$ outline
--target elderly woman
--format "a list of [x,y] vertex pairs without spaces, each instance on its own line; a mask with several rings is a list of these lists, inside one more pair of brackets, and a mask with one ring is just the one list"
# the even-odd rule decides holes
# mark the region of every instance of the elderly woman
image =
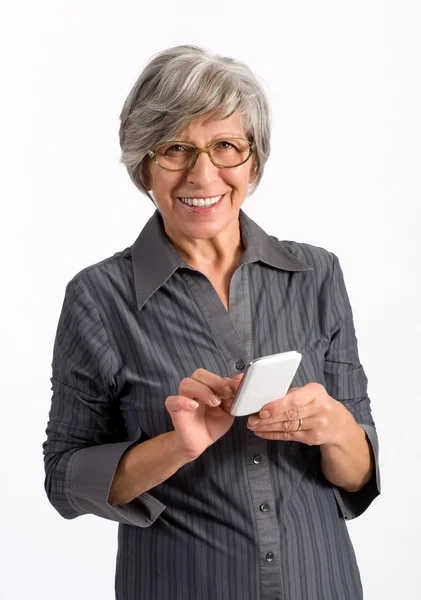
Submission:
[[[359,600],[363,594],[357,564],[345,521],[361,514],[379,493],[378,444],[366,389],[367,381],[359,359],[351,309],[337,257],[326,250],[302,243],[282,242],[266,233],[241,210],[248,192],[258,186],[270,150],[268,104],[256,77],[245,64],[186,45],[167,50],[154,57],[140,76],[122,108],[120,135],[123,161],[134,184],[152,198],[157,208],[133,245],[78,273],[67,286],[54,347],[51,409],[45,445],[46,489],[50,501],[65,519],[91,513],[119,523],[116,600]],[[265,405],[259,414],[234,418],[229,410],[246,365],[254,358],[290,350],[302,352],[302,361],[289,393]]]

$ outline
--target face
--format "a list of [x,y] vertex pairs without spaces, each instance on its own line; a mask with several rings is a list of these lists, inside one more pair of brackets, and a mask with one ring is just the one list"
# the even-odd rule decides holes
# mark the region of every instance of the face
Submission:
[[[165,229],[170,238],[181,243],[186,239],[212,239],[238,225],[239,210],[245,199],[249,185],[253,180],[253,156],[246,162],[238,167],[222,169],[214,165],[207,154],[200,153],[193,168],[186,171],[170,171],[163,169],[150,158],[146,163],[144,173],[144,186],[153,192],[154,198],[163,218]],[[229,137],[247,138],[241,115],[235,113],[225,120],[204,120],[191,123],[182,133],[177,136],[177,141],[191,142],[202,149],[213,141]],[[190,206],[181,199],[219,198],[218,202],[209,207],[200,207]]]

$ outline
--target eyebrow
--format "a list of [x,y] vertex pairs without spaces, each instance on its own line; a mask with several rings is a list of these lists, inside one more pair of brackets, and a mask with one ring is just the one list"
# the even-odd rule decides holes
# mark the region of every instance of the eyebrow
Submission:
[[[229,132],[223,132],[213,137],[211,141],[221,139],[225,137],[239,138],[246,139],[246,134],[241,135],[241,134]],[[174,141],[181,141],[194,143],[190,141],[192,140],[179,138],[174,138],[173,142]]]

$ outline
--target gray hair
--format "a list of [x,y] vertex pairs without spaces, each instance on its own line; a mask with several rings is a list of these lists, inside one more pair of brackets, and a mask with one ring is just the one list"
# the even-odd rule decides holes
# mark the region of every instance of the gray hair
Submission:
[[146,66],[126,99],[120,117],[120,143],[122,151],[121,162],[125,165],[132,180],[138,189],[147,194],[141,179],[143,163],[149,150],[168,140],[173,139],[193,121],[207,116],[218,119],[227,118],[235,112],[242,114],[247,135],[254,143],[254,158],[256,169],[256,177],[249,191],[254,191],[262,178],[264,167],[270,152],[270,115],[268,101],[257,78],[246,64],[229,57],[220,56],[195,46],[184,45],[168,49],[155,55]]

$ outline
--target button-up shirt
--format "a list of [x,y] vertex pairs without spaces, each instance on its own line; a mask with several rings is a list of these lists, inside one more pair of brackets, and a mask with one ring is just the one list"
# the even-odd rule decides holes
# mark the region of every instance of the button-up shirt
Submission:
[[[55,341],[52,368],[52,403],[44,448],[47,497],[63,517],[70,519],[90,513],[119,523],[115,588],[116,600],[360,600],[362,591],[358,568],[345,521],[361,514],[379,493],[378,442],[367,393],[367,380],[359,360],[352,314],[338,257],[320,247],[272,238],[240,210],[240,230],[245,251],[230,281],[228,312],[206,275],[186,264],[165,233],[161,215],[155,212],[133,245],[78,273],[67,285]],[[177,395],[180,381],[200,367],[226,378],[241,373],[252,359],[290,350],[301,352],[303,358],[291,386],[302,386],[310,382],[321,383],[332,397],[344,404],[365,431],[374,457],[375,473],[371,481],[358,492],[350,493],[329,483],[321,471],[319,447],[291,441],[270,441],[257,437],[247,427],[247,417],[238,417],[229,431],[194,461],[185,465],[164,482],[126,504],[113,506],[106,501],[114,474],[122,454],[132,446],[174,429],[164,402],[169,395]]]

